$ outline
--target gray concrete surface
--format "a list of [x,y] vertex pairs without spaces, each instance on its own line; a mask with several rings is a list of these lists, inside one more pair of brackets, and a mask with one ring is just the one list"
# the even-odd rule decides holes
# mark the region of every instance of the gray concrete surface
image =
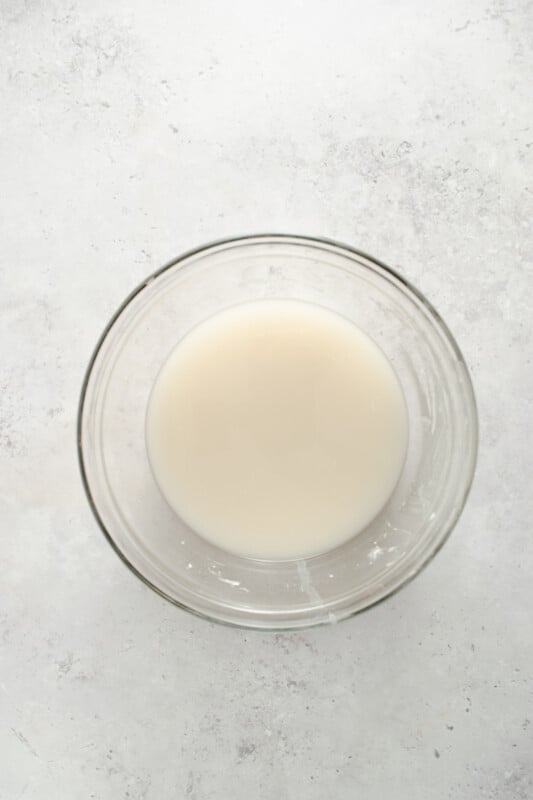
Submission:
[[[324,800],[328,798],[371,800],[522,800],[533,797],[531,403],[531,176],[532,5],[521,0],[312,1],[2,0],[0,66],[1,411],[0,796],[3,800],[167,800]],[[166,604],[125,570],[101,536],[85,502],[76,462],[74,427],[79,387],[92,346],[111,313],[138,280],[180,251],[220,236],[273,230],[326,235],[355,244],[397,267],[433,299],[457,336],[473,373],[480,409],[481,443],[477,476],[468,507],[448,544],[422,576],[386,604],[336,627],[285,635],[245,633],[202,622]]]

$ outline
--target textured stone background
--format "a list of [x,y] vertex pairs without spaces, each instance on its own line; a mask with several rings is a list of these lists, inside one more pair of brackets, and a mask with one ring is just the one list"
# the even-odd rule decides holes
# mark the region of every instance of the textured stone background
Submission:
[[[193,0],[0,0],[1,394],[0,799],[5,800],[168,800],[323,800],[330,798],[373,800],[520,800],[533,797],[532,619],[533,561],[531,485],[531,237],[532,47],[533,7],[522,0],[404,0],[400,2]],[[387,603],[337,627],[285,635],[244,633],[205,623],[173,608],[139,583],[115,557],[96,527],[83,496],[76,461],[74,427],[79,387],[94,342],[114,308],[142,277],[182,250],[221,236],[268,230],[328,235],[361,247],[397,267],[429,295],[455,332],[473,373],[480,409],[481,443],[477,476],[469,504],[451,540],[422,576]]]

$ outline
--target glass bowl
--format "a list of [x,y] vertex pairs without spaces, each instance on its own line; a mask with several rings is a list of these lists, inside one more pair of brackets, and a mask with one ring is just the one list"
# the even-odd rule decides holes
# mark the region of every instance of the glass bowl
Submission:
[[[215,621],[251,628],[280,630],[336,622],[379,602],[414,577],[442,546],[460,515],[472,481],[477,449],[477,415],[471,382],[461,353],[445,324],[425,298],[394,271],[356,249],[327,240],[287,235],[259,235],[221,241],[184,254],[146,279],[123,303],[106,328],[92,356],[82,388],[78,421],[78,448],[83,481],[92,510],[109,542],[128,567],[151,588],[178,606]],[[368,333],[391,361],[402,386],[408,410],[409,440],[405,464],[399,482],[385,507],[367,528],[334,550],[306,559],[276,562],[243,558],[219,549],[186,526],[168,506],[154,480],[146,452],[145,418],[148,399],[159,369],[175,345],[191,328],[215,313],[239,303],[268,298],[290,298],[315,303],[343,315]]]

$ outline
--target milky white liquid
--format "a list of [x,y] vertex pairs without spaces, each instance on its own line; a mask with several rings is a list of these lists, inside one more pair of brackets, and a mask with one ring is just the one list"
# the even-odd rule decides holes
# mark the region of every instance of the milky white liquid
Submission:
[[162,368],[153,388],[147,415],[147,447],[154,475],[167,502],[190,527],[218,546],[238,554],[267,559],[288,559],[312,555],[335,547],[362,530],[383,507],[394,488],[403,465],[407,441],[407,421],[403,394],[391,365],[376,344],[351,322],[316,305],[290,300],[266,300],[241,305],[217,314],[195,328],[177,345]]

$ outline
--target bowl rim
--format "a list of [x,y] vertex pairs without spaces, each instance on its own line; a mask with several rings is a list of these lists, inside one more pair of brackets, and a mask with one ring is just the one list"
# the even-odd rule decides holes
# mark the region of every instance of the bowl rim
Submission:
[[120,559],[133,574],[158,595],[175,606],[204,620],[233,628],[266,632],[290,631],[325,626],[333,623],[329,617],[299,621],[293,618],[288,624],[281,620],[271,625],[262,626],[254,618],[236,621],[207,613],[173,597],[155,584],[136,567],[119,547],[103,521],[92,493],[85,464],[83,441],[84,412],[89,384],[97,358],[109,334],[123,313],[137,296],[163,274],[191,257],[222,246],[287,241],[304,246],[328,245],[364,259],[381,270],[417,299],[439,328],[456,359],[464,368],[465,388],[472,409],[471,452],[471,462],[461,501],[449,519],[446,530],[438,542],[430,548],[425,558],[410,571],[401,582],[364,606],[350,610],[340,616],[334,615],[336,623],[349,619],[374,607],[389,599],[406,586],[425,569],[446,543],[463,511],[472,487],[477,463],[479,440],[479,425],[477,404],[472,379],[462,352],[450,329],[437,310],[421,291],[395,269],[361,249],[328,237],[283,233],[262,233],[220,238],[181,253],[150,274],[130,292],[112,315],[99,337],[93,350],[84,374],[78,403],[76,429],[78,463],[82,483],[89,506],[98,525],[105,538]]

